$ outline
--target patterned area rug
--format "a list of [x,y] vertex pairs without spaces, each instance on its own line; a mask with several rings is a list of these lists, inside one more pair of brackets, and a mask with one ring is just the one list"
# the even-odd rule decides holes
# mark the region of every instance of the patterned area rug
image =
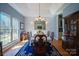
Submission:
[[[19,51],[15,56],[36,56],[33,54],[33,50],[31,46],[29,46],[28,42],[26,43],[25,44]],[[52,53],[50,54],[47,53],[46,55],[43,56],[61,56],[61,55],[55,47],[53,46],[50,52]]]

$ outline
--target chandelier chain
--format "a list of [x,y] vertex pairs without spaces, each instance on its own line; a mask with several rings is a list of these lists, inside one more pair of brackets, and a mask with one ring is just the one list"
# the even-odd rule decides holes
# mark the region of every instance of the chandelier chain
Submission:
[[39,4],[39,17],[40,15],[40,2]]

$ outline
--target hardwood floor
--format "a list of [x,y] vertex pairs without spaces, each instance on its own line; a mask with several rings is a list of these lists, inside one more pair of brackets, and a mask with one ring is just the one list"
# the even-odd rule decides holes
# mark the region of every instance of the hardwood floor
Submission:
[[21,48],[27,41],[28,40],[20,42],[11,48],[6,51],[3,55],[6,56],[15,56],[15,55]]
[[68,52],[65,51],[62,47],[62,40],[56,40],[54,39],[52,43],[62,56],[70,56]]

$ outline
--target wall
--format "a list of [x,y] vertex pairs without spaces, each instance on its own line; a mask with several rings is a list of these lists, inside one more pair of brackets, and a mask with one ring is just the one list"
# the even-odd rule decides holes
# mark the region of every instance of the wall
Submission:
[[[70,14],[79,10],[79,4],[75,3],[69,4],[71,3],[67,3],[65,4],[57,11],[59,14],[63,14],[63,18],[64,17]],[[46,31],[51,31],[55,33],[55,37],[57,40],[58,36],[58,14],[56,15],[52,15],[52,17],[46,17],[48,22],[47,28]],[[26,21],[26,27],[25,25],[26,30],[26,32],[29,31],[33,30],[32,31],[32,33],[35,33],[35,31],[33,27],[32,21],[36,20],[35,19],[35,17],[27,17],[25,23]],[[63,26],[64,28],[64,18],[63,20]],[[63,30],[64,30],[65,29],[63,29]]]
[[[57,19],[56,21],[57,17],[56,15],[51,15],[54,17],[46,17],[48,23],[45,31],[43,32],[47,33],[47,31],[50,31],[55,33],[55,39],[59,38],[58,37],[58,33],[57,24],[58,20]],[[28,32],[32,31],[32,35],[33,34],[37,32],[35,31],[33,26],[33,22],[35,19],[35,17],[26,17],[25,25],[26,31],[26,32],[30,31]]]

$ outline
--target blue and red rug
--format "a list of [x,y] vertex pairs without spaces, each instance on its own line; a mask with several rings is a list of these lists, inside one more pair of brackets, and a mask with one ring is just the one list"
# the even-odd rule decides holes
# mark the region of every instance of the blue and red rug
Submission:
[[[34,53],[33,49],[30,45],[29,47],[29,43],[28,42],[26,43],[25,44],[19,51],[15,56],[35,56]],[[61,56],[61,55],[55,47],[53,46],[51,50],[50,49],[51,54],[45,53],[47,54],[43,56]]]

